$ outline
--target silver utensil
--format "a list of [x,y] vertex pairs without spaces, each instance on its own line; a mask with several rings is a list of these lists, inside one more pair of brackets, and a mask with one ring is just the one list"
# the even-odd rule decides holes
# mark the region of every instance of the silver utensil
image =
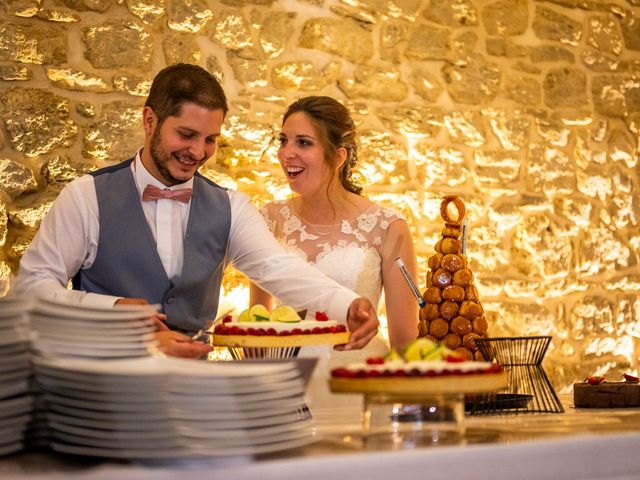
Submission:
[[212,331],[215,326],[222,321],[225,317],[231,313],[234,309],[233,308],[226,311],[222,314],[218,316],[215,320],[209,322],[195,334],[191,338],[192,342],[198,340],[202,337],[209,333],[210,329]]

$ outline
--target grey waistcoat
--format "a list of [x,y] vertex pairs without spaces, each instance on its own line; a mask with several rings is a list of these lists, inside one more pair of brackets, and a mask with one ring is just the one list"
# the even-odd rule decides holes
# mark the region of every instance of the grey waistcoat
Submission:
[[96,259],[91,267],[79,271],[73,280],[74,288],[90,292],[125,297],[143,298],[152,304],[161,304],[170,327],[186,331],[196,331],[216,315],[231,221],[230,203],[226,190],[198,174],[194,178],[193,193],[184,243],[184,260],[182,273],[175,286],[168,278],[161,262],[155,242],[146,220],[130,166],[132,159],[119,164],[93,172],[99,211],[99,239]]

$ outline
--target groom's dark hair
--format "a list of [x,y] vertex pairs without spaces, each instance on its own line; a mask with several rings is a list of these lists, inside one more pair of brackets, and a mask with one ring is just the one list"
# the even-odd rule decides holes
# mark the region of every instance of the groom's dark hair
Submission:
[[211,110],[222,110],[225,117],[228,110],[227,100],[223,90],[216,78],[200,66],[182,63],[178,63],[162,69],[154,78],[145,105],[151,108],[157,117],[160,125],[168,116],[179,116],[183,103],[192,103]]

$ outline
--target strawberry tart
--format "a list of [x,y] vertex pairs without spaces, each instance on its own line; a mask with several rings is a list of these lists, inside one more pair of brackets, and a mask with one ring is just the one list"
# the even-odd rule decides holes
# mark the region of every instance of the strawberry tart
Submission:
[[436,344],[427,338],[420,338],[415,341],[401,353],[393,350],[384,358],[370,358],[363,362],[351,364],[332,370],[329,382],[332,392],[375,394],[422,395],[464,393],[477,393],[495,391],[507,386],[507,374],[500,365],[488,362],[468,361],[442,344]]
[[299,314],[289,306],[279,306],[271,312],[261,305],[256,305],[236,316],[227,315],[213,330],[212,341],[213,346],[242,347],[297,347],[306,346],[347,344],[349,337],[349,333],[344,324],[330,320],[324,312],[315,312],[315,320],[303,320]]

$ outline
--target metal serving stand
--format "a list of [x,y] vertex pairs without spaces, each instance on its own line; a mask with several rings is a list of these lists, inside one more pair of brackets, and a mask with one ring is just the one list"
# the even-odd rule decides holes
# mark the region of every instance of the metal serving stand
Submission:
[[472,415],[495,414],[552,413],[562,413],[564,410],[542,366],[542,362],[551,340],[551,336],[532,336],[530,337],[507,337],[485,338],[476,339],[476,343],[481,353],[486,361],[494,361],[502,365],[508,375],[508,387],[494,394],[471,397],[466,398],[466,411]]

